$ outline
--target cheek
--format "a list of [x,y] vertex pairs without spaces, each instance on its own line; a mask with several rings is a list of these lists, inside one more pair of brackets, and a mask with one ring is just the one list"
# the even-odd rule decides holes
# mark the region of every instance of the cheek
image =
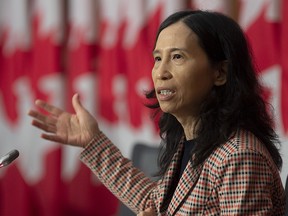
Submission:
[[156,74],[154,70],[152,70],[151,75],[152,80],[155,86],[156,77]]
[[198,101],[203,99],[211,90],[213,86],[213,82],[211,78],[206,76],[204,76],[197,74],[198,75],[195,74],[194,76],[186,77],[186,79],[183,79],[182,86],[183,91],[182,93],[184,97],[194,98],[194,99]]

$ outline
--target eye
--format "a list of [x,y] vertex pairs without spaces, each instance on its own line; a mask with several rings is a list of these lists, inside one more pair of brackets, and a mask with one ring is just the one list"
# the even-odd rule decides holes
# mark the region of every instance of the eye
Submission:
[[183,58],[182,55],[178,54],[174,54],[172,57],[172,59],[177,59],[175,60],[179,59],[182,59]]
[[161,59],[159,56],[155,56],[154,58],[154,62],[158,62],[162,60]]

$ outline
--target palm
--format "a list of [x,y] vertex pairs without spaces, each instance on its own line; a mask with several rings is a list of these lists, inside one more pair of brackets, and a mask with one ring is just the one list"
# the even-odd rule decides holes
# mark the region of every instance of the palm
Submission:
[[72,115],[66,112],[60,116],[58,121],[57,128],[59,128],[58,132],[55,134],[58,135],[65,142],[63,143],[68,143],[74,145],[80,144],[82,146],[88,143],[92,138],[95,134],[94,135],[92,131],[93,125],[94,123],[96,127],[97,122],[91,121],[95,119],[88,113],[89,112],[85,113],[87,115],[78,116],[74,114]]
[[76,146],[84,146],[91,140],[93,136],[99,132],[97,121],[93,117],[87,110],[83,108],[78,99],[78,95],[73,96],[73,106],[77,114],[71,114],[62,110],[43,101],[36,101],[36,105],[41,108],[47,111],[49,114],[45,115],[37,111],[31,110],[28,114],[35,119],[31,122],[34,126],[46,132],[41,135],[45,139],[53,141]]
[[79,121],[76,115],[72,115],[68,113],[64,112],[63,114],[58,117],[58,121],[56,125],[57,129],[56,134],[61,140],[64,143],[74,144],[78,143],[82,143],[81,140],[85,140],[82,136],[84,135],[81,133],[82,129],[81,130],[81,125],[79,125]]

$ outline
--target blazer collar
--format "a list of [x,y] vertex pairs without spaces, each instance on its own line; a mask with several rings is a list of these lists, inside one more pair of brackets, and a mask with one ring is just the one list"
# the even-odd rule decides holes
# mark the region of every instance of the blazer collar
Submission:
[[179,206],[187,197],[187,196],[190,192],[195,186],[198,180],[202,170],[203,164],[201,164],[194,168],[192,165],[191,161],[189,161],[179,181],[176,189],[174,193],[171,201],[168,208],[169,215],[174,215],[174,214],[177,210]]
[[162,207],[163,209],[163,202],[166,197],[167,197],[169,189],[172,185],[173,181],[174,178],[178,178],[177,174],[179,163],[181,162],[183,147],[183,140],[185,139],[182,139],[182,140],[179,144],[178,148],[172,159],[171,163],[163,178],[162,178],[159,190],[159,194],[161,194],[161,198],[159,201],[160,210]]
[[[189,161],[178,183],[168,208],[169,215],[173,215],[186,196],[193,188],[196,184],[201,173],[202,168],[204,164],[201,164],[194,168],[192,165],[191,161]],[[182,140],[179,144],[177,151],[174,155],[168,170],[164,176],[160,185],[159,193],[163,195],[158,204],[162,207],[164,199],[167,197],[167,194],[174,178],[178,178],[178,176],[176,176],[182,157],[184,139],[182,139]]]

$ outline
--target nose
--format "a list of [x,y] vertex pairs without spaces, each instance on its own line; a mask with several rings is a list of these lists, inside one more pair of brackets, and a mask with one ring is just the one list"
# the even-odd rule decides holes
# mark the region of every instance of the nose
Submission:
[[169,64],[170,63],[166,62],[163,61],[159,66],[156,70],[155,68],[156,77],[157,79],[164,80],[168,80],[172,78],[172,72],[171,74]]

